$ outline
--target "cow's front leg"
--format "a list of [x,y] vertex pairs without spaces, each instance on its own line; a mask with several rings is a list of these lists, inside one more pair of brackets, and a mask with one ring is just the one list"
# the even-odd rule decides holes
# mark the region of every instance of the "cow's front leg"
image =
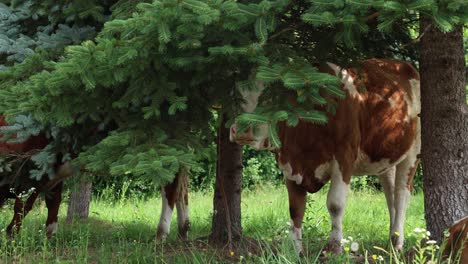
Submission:
[[343,179],[343,175],[340,170],[338,164],[331,175],[331,185],[328,193],[327,200],[327,208],[331,218],[332,225],[331,232],[327,247],[327,250],[337,254],[339,254],[342,252],[341,247],[341,241],[343,237],[342,230],[342,222],[345,210],[346,204],[347,195],[349,187],[349,183],[346,183]]
[[287,179],[286,182],[288,192],[289,202],[289,208],[291,220],[291,227],[290,234],[293,241],[296,249],[299,254],[303,254],[302,235],[302,222],[304,215],[306,204],[306,197],[307,193],[304,189],[297,185],[295,181],[292,181]]
[[33,205],[38,195],[38,191],[33,191],[32,193],[26,201],[25,204],[20,198],[16,198],[14,208],[14,214],[13,218],[11,222],[7,228],[6,233],[8,237],[12,237],[13,235],[18,233],[21,227],[23,219],[32,208]]
[[57,186],[52,189],[50,194],[48,193],[47,192],[45,200],[48,211],[48,216],[46,222],[46,234],[48,239],[49,239],[56,233],[58,225],[58,217],[59,209],[61,201],[61,197],[63,184],[61,181]]

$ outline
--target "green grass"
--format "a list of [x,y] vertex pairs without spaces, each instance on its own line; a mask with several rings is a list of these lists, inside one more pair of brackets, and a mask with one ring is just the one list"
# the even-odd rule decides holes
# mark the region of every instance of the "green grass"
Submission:
[[[174,214],[170,236],[164,244],[154,242],[161,204],[160,198],[142,199],[121,199],[113,202],[106,198],[93,198],[90,208],[90,219],[67,226],[63,221],[66,213],[66,203],[62,204],[58,234],[50,241],[46,241],[43,227],[47,211],[43,203],[39,203],[25,220],[22,232],[7,244],[3,230],[0,237],[0,263],[211,263],[236,261],[252,263],[312,263],[319,260],[321,249],[325,244],[330,227],[330,222],[325,204],[326,196],[325,191],[309,196],[307,212],[304,223],[304,235],[303,240],[307,253],[305,258],[298,257],[288,236],[289,218],[286,187],[276,188],[267,186],[262,189],[243,193],[242,202],[242,219],[244,235],[262,241],[263,247],[259,254],[250,255],[248,251],[234,252],[234,257],[230,258],[223,252],[215,250],[196,238],[207,236],[210,232],[212,207],[212,194],[191,193],[189,200],[191,222],[190,243],[179,243],[176,238],[176,219]],[[369,257],[374,254],[389,257],[373,246],[388,249],[388,215],[383,194],[376,192],[356,193],[350,192],[344,222],[344,237],[351,236],[360,246],[358,254],[363,256],[366,250]],[[405,227],[407,232],[417,227],[424,227],[423,196],[419,194],[412,197]],[[6,227],[12,216],[11,210],[3,210],[0,215],[0,227]],[[328,259],[331,263],[354,262],[354,258],[349,259],[349,253],[341,256],[333,256]],[[407,236],[407,247],[415,245],[417,241],[416,237]]]

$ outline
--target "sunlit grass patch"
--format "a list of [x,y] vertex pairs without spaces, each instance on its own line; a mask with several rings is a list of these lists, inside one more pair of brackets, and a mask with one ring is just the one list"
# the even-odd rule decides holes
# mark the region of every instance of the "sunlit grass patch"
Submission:
[[[390,246],[388,230],[389,218],[383,193],[373,191],[361,192],[350,192],[346,213],[343,220],[344,236],[349,242],[343,247],[348,248],[341,256],[328,255],[324,256],[321,252],[327,241],[330,228],[330,221],[326,207],[326,190],[309,196],[307,210],[303,228],[304,257],[298,256],[289,238],[289,209],[286,188],[266,185],[253,191],[244,191],[242,199],[242,218],[244,235],[251,238],[257,245],[230,252],[212,248],[206,240],[197,239],[210,234],[213,200],[211,193],[191,193],[189,199],[190,216],[192,226],[188,242],[179,242],[176,237],[177,224],[174,215],[170,235],[164,243],[155,243],[156,227],[158,223],[161,204],[159,196],[148,199],[136,198],[112,199],[101,197],[94,197],[91,204],[89,219],[76,221],[72,224],[65,224],[66,203],[61,207],[59,229],[55,237],[49,241],[45,240],[44,226],[47,211],[43,203],[38,203],[25,220],[22,231],[14,240],[7,244],[3,231],[0,240],[0,263],[217,263],[222,262],[259,263],[360,263],[389,263],[397,258],[402,263],[412,263],[407,260],[410,251],[414,261],[421,238],[413,234],[414,228],[424,228],[423,194],[412,196],[405,227],[406,245],[403,252],[394,254]],[[0,218],[0,225],[5,228],[11,219],[12,211],[2,211]],[[424,257],[431,253],[437,261],[439,250],[425,251]]]

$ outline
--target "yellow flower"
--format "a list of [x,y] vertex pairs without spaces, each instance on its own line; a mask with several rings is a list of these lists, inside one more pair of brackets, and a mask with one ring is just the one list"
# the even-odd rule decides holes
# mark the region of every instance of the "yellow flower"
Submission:
[[344,250],[347,252],[349,252],[350,248],[349,247],[345,247]]
[[230,255],[233,256],[234,256],[235,253],[232,251],[230,251]]
[[377,255],[375,254],[373,254],[372,257],[375,261],[377,259]]
[[397,236],[400,236],[400,233],[396,231],[396,232],[393,233]]

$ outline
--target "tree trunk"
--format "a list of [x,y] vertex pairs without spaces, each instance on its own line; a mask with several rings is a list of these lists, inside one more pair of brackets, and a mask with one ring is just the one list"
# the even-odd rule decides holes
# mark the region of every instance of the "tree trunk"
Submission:
[[76,218],[83,219],[88,218],[89,212],[89,207],[92,190],[92,181],[87,181],[86,177],[81,177],[77,183],[74,186],[70,195],[67,213],[67,217],[66,222],[70,223]]
[[425,216],[427,224],[427,228],[432,234],[431,238],[440,242],[443,237],[443,231],[447,228],[456,220],[468,214],[468,121],[465,85],[466,85],[462,27],[458,26],[450,33],[442,33],[428,18],[422,18],[420,25],[421,32],[426,31],[421,40],[420,69],[421,79],[421,90],[422,110],[421,114],[422,130],[422,143],[423,181],[425,204]]
[[225,127],[227,119],[225,113],[221,117],[220,127],[218,129],[218,140],[217,165],[214,201],[214,209],[212,221],[212,233],[210,236],[210,241],[219,245],[222,245],[236,241],[240,238],[242,233],[241,218],[241,201],[242,179],[242,146],[229,142],[229,129]]

